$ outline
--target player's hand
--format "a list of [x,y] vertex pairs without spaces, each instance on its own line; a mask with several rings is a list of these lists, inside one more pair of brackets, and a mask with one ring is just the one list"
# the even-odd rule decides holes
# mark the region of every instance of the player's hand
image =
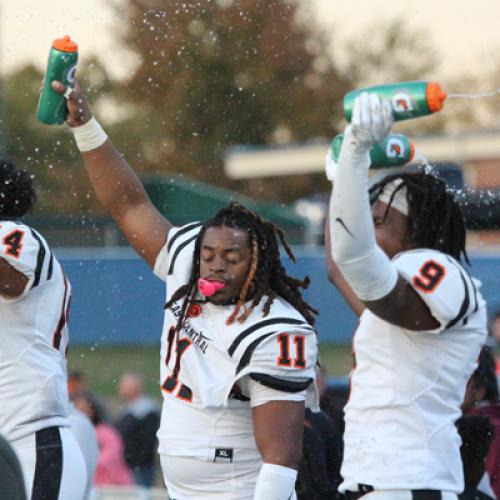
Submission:
[[52,88],[57,92],[65,96],[68,113],[66,120],[67,124],[71,127],[77,127],[83,125],[91,119],[92,115],[85,96],[81,88],[75,79],[73,89],[65,95],[67,88],[64,84],[59,81],[55,80],[51,84]]
[[346,129],[345,134],[345,140],[347,140],[359,148],[368,150],[375,144],[379,142],[389,134],[394,121],[393,112],[390,102],[373,93],[363,92],[355,99],[353,107],[351,122]]

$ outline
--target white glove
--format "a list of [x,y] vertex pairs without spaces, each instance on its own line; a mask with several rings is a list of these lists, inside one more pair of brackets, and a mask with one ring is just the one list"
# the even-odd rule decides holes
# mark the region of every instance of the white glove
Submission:
[[394,121],[392,107],[389,101],[382,99],[378,94],[364,92],[355,98],[352,115],[351,122],[346,128],[344,140],[353,145],[358,152],[368,151],[375,144],[379,142],[389,134]]
[[331,145],[327,152],[327,154],[325,160],[325,171],[327,179],[333,183],[335,179],[336,173],[338,166],[337,162],[333,159]]

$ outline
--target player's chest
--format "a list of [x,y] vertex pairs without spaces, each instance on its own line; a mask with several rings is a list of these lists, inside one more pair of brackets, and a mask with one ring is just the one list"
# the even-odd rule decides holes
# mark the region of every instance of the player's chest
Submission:
[[[209,359],[213,362],[220,362],[228,356],[228,351],[233,341],[238,335],[242,328],[239,324],[226,325],[230,313],[221,308],[221,310],[207,308],[195,303],[188,308],[181,323],[178,340],[180,349],[190,350],[192,354],[196,353],[200,357]],[[167,342],[169,338],[173,340],[175,330],[178,325],[182,311],[180,305],[174,304],[166,313],[166,319],[165,323]]]

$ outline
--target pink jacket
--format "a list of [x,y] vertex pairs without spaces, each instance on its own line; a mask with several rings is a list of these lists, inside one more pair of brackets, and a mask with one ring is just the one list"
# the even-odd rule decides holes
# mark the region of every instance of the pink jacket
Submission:
[[122,439],[118,432],[108,424],[101,422],[95,426],[99,448],[99,455],[94,478],[94,486],[113,485],[133,485],[133,480],[131,472],[124,460],[123,453],[124,447]]

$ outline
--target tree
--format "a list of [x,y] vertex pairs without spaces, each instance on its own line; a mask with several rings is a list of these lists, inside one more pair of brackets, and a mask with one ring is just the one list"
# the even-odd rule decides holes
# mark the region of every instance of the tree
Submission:
[[[228,185],[222,173],[222,155],[227,146],[238,144],[258,145],[304,141],[333,136],[336,131],[335,124],[342,111],[339,103],[351,81],[339,74],[328,52],[327,38],[314,24],[310,18],[300,17],[298,0],[274,0],[160,1],[128,0],[119,7],[126,17],[120,37],[124,44],[141,58],[135,73],[124,83],[122,95],[129,102],[135,105],[138,112],[135,119],[145,130],[144,141],[141,145],[142,170],[155,172],[180,171],[200,179]],[[254,190],[249,183],[245,187],[248,194],[264,197],[290,198],[290,183],[280,181],[267,183],[263,190]],[[303,194],[303,190],[294,181],[295,194]]]
[[[39,199],[36,209],[37,213],[79,213],[95,208],[96,204],[93,197],[85,173],[80,165],[80,157],[70,133],[65,126],[49,126],[40,124],[37,120],[36,113],[39,91],[43,74],[32,65],[27,65],[6,76],[3,83],[4,95],[4,116],[6,135],[6,154],[15,160],[19,167],[27,169],[34,177]],[[112,90],[112,85],[108,79],[103,66],[95,59],[91,58],[81,64],[78,71],[80,78],[88,90],[89,98],[97,108]]]

